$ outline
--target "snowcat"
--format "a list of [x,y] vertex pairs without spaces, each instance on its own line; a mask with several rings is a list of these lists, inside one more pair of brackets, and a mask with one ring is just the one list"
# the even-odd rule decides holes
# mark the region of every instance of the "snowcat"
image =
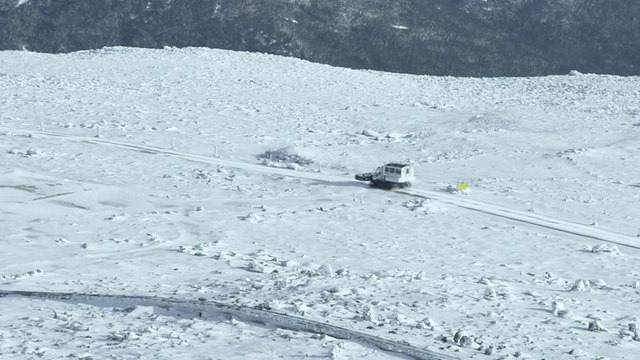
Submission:
[[413,169],[411,165],[399,163],[388,163],[384,165],[376,168],[374,172],[356,174],[354,179],[361,181],[368,181],[370,186],[383,189],[388,189],[403,188],[411,186],[411,181],[415,180]]

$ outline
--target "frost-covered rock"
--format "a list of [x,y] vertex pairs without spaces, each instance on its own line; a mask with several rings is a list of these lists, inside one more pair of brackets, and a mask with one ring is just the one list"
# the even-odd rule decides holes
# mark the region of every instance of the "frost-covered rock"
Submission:
[[29,157],[37,155],[42,153],[42,151],[40,149],[36,148],[30,148],[25,152],[25,156]]
[[469,347],[473,344],[473,340],[471,337],[467,335],[463,335],[460,339],[459,344],[461,347]]
[[255,261],[251,261],[247,266],[247,270],[258,273],[265,273],[267,272],[267,268],[263,265]]
[[135,340],[139,338],[139,337],[136,333],[131,331],[127,332],[125,332],[117,331],[110,334],[107,338],[109,340],[119,342],[119,343],[131,340]]
[[436,325],[435,324],[434,320],[428,317],[420,321],[416,324],[416,328],[421,329],[434,330]]
[[394,140],[399,139],[404,137],[408,137],[406,135],[398,133],[390,133],[385,136],[389,139],[393,139]]
[[636,323],[632,323],[628,325],[628,330],[631,334],[631,336],[632,340],[640,342],[640,337],[638,333],[637,325]]
[[586,357],[587,355],[583,350],[579,349],[573,349],[568,352],[569,355],[573,355],[575,357]]
[[468,347],[472,346],[475,342],[474,338],[463,330],[458,330],[454,335],[453,339],[459,346],[464,347]]
[[459,342],[461,337],[465,334],[463,330],[460,330],[456,332],[453,337],[453,341],[457,343],[458,342]]
[[572,286],[571,291],[585,291],[591,288],[591,284],[589,280],[579,279],[577,280],[576,280]]
[[607,286],[606,282],[602,279],[598,279],[594,280],[590,280],[589,282],[592,287],[596,287],[600,289],[606,288]]
[[251,222],[260,222],[262,221],[262,217],[254,213],[250,213],[250,214],[243,216],[241,216],[237,217],[241,220]]
[[374,311],[373,306],[370,305],[366,307],[363,312],[363,318],[364,320],[376,323],[377,322]]
[[428,200],[424,199],[413,199],[402,204],[402,207],[403,206],[412,211],[416,211],[418,210],[426,212],[428,209],[426,205],[428,204]]
[[278,299],[273,299],[269,301],[266,308],[273,310],[277,310],[286,309],[289,305],[286,303]]
[[260,155],[259,154],[259,159],[263,159],[272,162],[278,162],[282,163],[291,164],[306,165],[313,164],[313,161],[298,154],[291,148],[287,147],[273,150],[269,150]]
[[559,301],[554,301],[552,304],[552,313],[556,316],[564,318],[568,314],[568,310],[566,309],[565,308],[564,303],[563,303]]
[[364,130],[360,133],[365,136],[375,138],[377,139],[381,137],[381,134],[375,131],[367,129]]
[[340,358],[342,352],[345,347],[345,343],[343,342],[339,342],[339,343],[332,347],[329,356],[331,360],[336,360]]
[[598,321],[594,320],[594,321],[589,322],[588,326],[588,330],[594,332],[608,332],[608,330],[601,325]]
[[555,278],[547,279],[547,283],[552,285],[556,285],[560,287],[565,287],[568,283],[566,280],[560,277]]
[[322,265],[316,269],[316,273],[317,272],[321,275],[332,277],[334,276],[334,273],[332,269],[331,265]]
[[489,346],[488,347],[484,349],[484,355],[485,355],[489,356],[493,354],[493,349],[495,348],[491,345]]
[[497,296],[494,288],[487,288],[485,291],[484,295],[484,299],[490,301],[491,301],[495,300]]
[[596,245],[591,248],[591,252],[596,253],[608,253],[620,255],[620,252],[616,245],[612,244],[598,244],[600,245]]
[[76,321],[72,321],[65,324],[65,328],[66,328],[73,331],[88,331],[89,329],[89,327],[82,324]]
[[299,303],[295,304],[294,305],[295,310],[298,314],[302,315],[306,315],[305,314],[310,311],[310,307],[305,304]]

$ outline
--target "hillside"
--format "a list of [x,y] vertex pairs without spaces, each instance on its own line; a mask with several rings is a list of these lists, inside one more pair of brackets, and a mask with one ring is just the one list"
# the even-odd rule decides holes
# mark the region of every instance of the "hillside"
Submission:
[[588,73],[628,75],[640,75],[640,51],[636,45],[640,42],[640,3],[626,0],[574,0],[570,1],[502,0],[481,1],[465,0],[405,0],[392,2],[384,0],[349,1],[345,0],[318,1],[300,0],[190,0],[184,1],[148,0],[80,0],[58,1],[36,0],[0,0],[0,49],[23,49],[39,52],[61,53],[112,46],[123,46],[153,48],[195,46],[283,55],[341,67],[416,74],[465,76],[525,76],[565,74],[572,70]]
[[[118,47],[62,54],[0,51],[0,305],[0,357],[4,359],[277,359],[380,360],[403,359],[636,359],[639,351],[640,239],[640,169],[637,165],[640,146],[639,78],[583,74],[522,78],[467,78],[420,76],[338,68],[281,56],[200,48],[139,49]],[[410,189],[391,191],[373,189],[353,176],[390,160],[413,164],[417,178]],[[460,182],[469,184],[466,191],[449,190]]]

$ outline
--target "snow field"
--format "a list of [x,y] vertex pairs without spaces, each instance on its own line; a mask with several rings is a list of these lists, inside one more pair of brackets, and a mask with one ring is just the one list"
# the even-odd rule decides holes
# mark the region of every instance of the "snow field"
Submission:
[[[572,223],[632,239],[638,234],[637,137],[639,83],[637,78],[586,75],[519,79],[435,78],[339,69],[271,56],[200,49],[149,50],[116,48],[63,55],[1,52],[0,156],[4,165],[0,178],[0,226],[3,230],[0,275],[3,290],[48,291],[204,299],[289,314],[461,358],[591,358],[632,359],[640,344],[630,329],[637,321],[640,274],[635,268],[638,250],[490,215],[456,206],[465,200],[553,218],[566,227]],[[201,316],[190,311],[140,306],[129,312],[117,306],[4,297],[0,319],[6,325],[0,337],[0,355],[6,358],[101,358],[108,354],[118,358],[294,358],[307,355],[335,359],[392,358],[397,355],[361,343],[213,315]],[[411,190],[439,195],[432,199],[370,189],[352,175],[395,160],[413,162],[418,180]],[[444,189],[458,181],[470,183],[467,194],[450,194]]]

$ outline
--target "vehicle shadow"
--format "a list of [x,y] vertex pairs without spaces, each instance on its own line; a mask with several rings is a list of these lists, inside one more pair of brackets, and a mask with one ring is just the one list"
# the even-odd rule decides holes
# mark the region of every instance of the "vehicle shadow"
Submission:
[[348,187],[367,188],[371,188],[371,186],[367,183],[354,180],[352,181],[329,181],[315,180],[310,184],[315,186],[322,185],[327,186]]

